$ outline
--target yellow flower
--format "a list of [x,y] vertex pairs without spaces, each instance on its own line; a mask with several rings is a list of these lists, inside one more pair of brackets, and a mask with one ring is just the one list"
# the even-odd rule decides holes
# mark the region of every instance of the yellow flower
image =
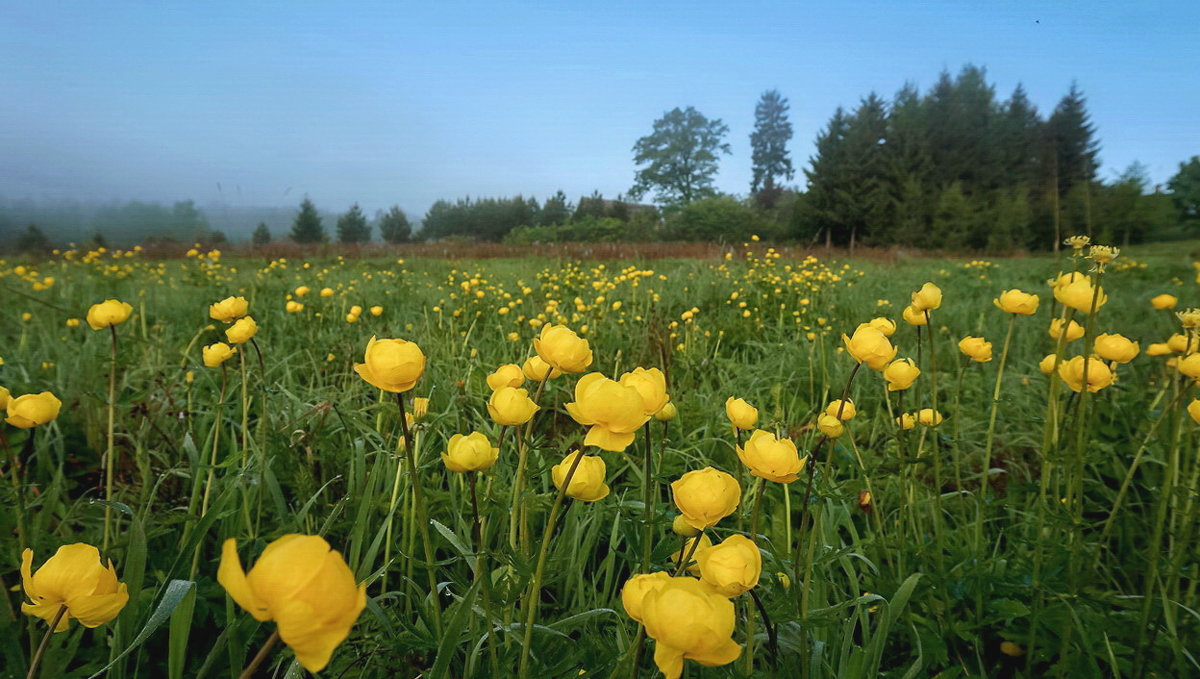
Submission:
[[[1200,379],[1200,354],[1190,354],[1188,356],[1178,359],[1175,366],[1180,373],[1193,379]],[[1089,374],[1089,382],[1091,381]]]
[[774,434],[763,430],[755,430],[744,446],[735,448],[739,458],[750,470],[752,475],[779,483],[789,483],[797,479],[808,458],[801,458],[793,441],[786,438],[776,438]]
[[547,376],[552,379],[561,375],[562,371],[556,368],[553,368],[538,356],[534,355],[528,358],[522,366],[522,370],[526,378],[532,381],[541,382],[548,378]]
[[707,666],[727,665],[740,657],[742,648],[731,639],[735,626],[735,613],[733,603],[704,583],[689,577],[679,577],[647,591],[642,600],[642,610],[647,636],[657,641],[653,660],[667,679],[677,679],[681,676],[684,659],[691,659]]
[[761,572],[762,563],[761,552],[752,540],[740,534],[733,534],[720,543],[706,549],[698,550],[695,557],[699,567],[701,580],[713,587],[716,591],[726,597],[735,597],[757,586]]
[[75,328],[80,327],[81,323],[80,319],[76,318],[68,318],[65,323],[67,327],[71,328]]
[[1170,350],[1176,353],[1191,353],[1191,346],[1193,343],[1188,336],[1179,333],[1175,333],[1168,339],[1166,343]]
[[383,313],[384,309],[383,307],[378,305],[374,305],[369,308],[369,313],[373,316],[378,317]]
[[699,530],[688,524],[682,515],[676,515],[672,522],[672,531],[678,535],[686,538],[693,537],[699,533]]
[[662,571],[649,574],[637,574],[627,580],[621,591],[621,598],[624,609],[630,618],[640,623],[643,622],[642,605],[646,593],[660,587],[671,579],[671,575]]
[[1056,341],[1060,340],[1061,336],[1065,333],[1065,341],[1074,341],[1084,336],[1085,332],[1083,327],[1073,320],[1068,322],[1064,331],[1064,323],[1062,318],[1056,318],[1051,321],[1048,332],[1050,337]]
[[7,423],[18,428],[27,429],[47,423],[55,419],[58,415],[62,404],[60,400],[48,391],[37,394],[27,394],[14,398],[9,397],[7,403]]
[[674,502],[688,524],[700,530],[716,525],[719,521],[732,513],[740,503],[741,489],[734,477],[710,466],[702,469],[690,471],[671,483]]
[[1178,298],[1172,295],[1164,293],[1153,297],[1150,301],[1151,306],[1157,310],[1167,310],[1172,309],[1178,304]]
[[586,370],[593,360],[592,352],[588,341],[579,337],[575,332],[562,325],[548,324],[542,327],[539,337],[533,339],[533,346],[539,357],[549,365],[565,373],[578,373]]
[[[552,467],[552,479],[556,487],[561,490],[573,465],[576,469],[565,492],[568,497],[585,502],[593,502],[601,500],[609,494],[610,490],[605,482],[606,468],[604,460],[598,456],[584,456],[582,450],[568,455],[558,464]],[[583,456],[576,465],[575,459],[579,456]]]
[[1069,237],[1064,240],[1064,244],[1068,245],[1075,250],[1081,250],[1090,243],[1090,237],[1085,235],[1078,235]]
[[365,351],[364,364],[355,364],[354,369],[365,381],[383,390],[395,393],[401,393],[412,389],[423,374],[427,359],[417,344],[401,339],[390,339],[378,340],[372,335]]
[[882,317],[878,317],[873,319],[866,324],[880,331],[887,337],[891,337],[896,330],[897,326],[894,320]]
[[[668,558],[668,562],[673,565],[677,566],[683,558],[690,556],[685,572],[694,576],[699,576],[699,566],[695,559],[695,554],[701,550],[712,547],[713,543],[707,534],[700,534],[697,529],[692,537],[684,540],[681,548],[677,551],[672,553]],[[693,551],[693,544],[695,544],[695,548]]]
[[645,403],[638,389],[609,379],[597,372],[586,375],[577,382],[575,389],[575,401],[566,404],[567,412],[580,424],[591,427],[584,441],[584,445],[592,445],[614,452],[623,452],[634,439],[637,431],[651,416],[645,412]]
[[1098,264],[1102,266],[1110,262],[1118,256],[1120,252],[1118,248],[1112,246],[1094,245],[1089,250],[1089,257]]
[[1187,411],[1195,423],[1200,424],[1200,399],[1193,399],[1187,407]]
[[487,376],[486,380],[489,387],[494,391],[506,386],[511,387],[520,387],[524,382],[525,378],[523,373],[521,367],[514,364],[505,364],[500,366],[492,373]]
[[[1096,392],[1116,382],[1116,376],[1103,361],[1093,358],[1087,358],[1087,383],[1086,387],[1088,392]],[[1073,391],[1080,392],[1084,387],[1084,357],[1076,356],[1059,364],[1058,373],[1060,377]]]
[[854,418],[858,412],[852,399],[846,399],[844,403],[842,399],[834,399],[825,409],[824,413],[843,421],[847,421]]
[[931,282],[926,282],[920,289],[912,294],[911,301],[913,307],[919,311],[928,311],[940,308],[942,301],[942,292],[940,288]]
[[904,413],[896,418],[897,425],[904,430],[912,430],[916,425],[916,417],[910,413]]
[[726,414],[731,423],[738,429],[745,430],[753,429],[756,425],[758,421],[758,410],[741,398],[728,397],[725,403],[725,408]]
[[1173,353],[1172,349],[1168,343],[1152,343],[1148,345],[1146,352],[1148,356],[1161,356]]
[[430,402],[429,397],[417,397],[413,399],[412,406],[412,412],[411,414],[414,421],[421,421],[427,416]]
[[308,286],[298,286],[294,291],[295,297],[302,297],[308,294],[310,290]]
[[995,306],[1006,313],[1029,316],[1036,312],[1039,304],[1039,295],[1026,293],[1016,289],[1002,291],[998,297],[993,300]]
[[943,415],[939,411],[927,408],[919,410],[916,414],[916,422],[924,426],[936,426],[942,423],[944,419]]
[[248,314],[248,303],[245,297],[240,296],[236,297],[231,296],[219,302],[211,304],[209,309],[210,317],[215,320],[225,322],[231,322]]
[[111,561],[105,566],[96,547],[82,542],[61,546],[36,572],[32,571],[33,550],[25,549],[22,553],[21,572],[22,584],[29,603],[22,602],[22,612],[44,620],[48,623],[52,622],[62,607],[67,608],[53,631],[60,632],[67,630],[72,617],[88,628],[98,627],[114,619],[129,601],[126,584],[119,582]]
[[1103,359],[1123,364],[1127,364],[1137,356],[1140,350],[1138,343],[1130,340],[1119,334],[1109,334],[1105,333],[1096,337],[1094,345],[1095,352]]
[[1107,297],[1102,288],[1097,290],[1093,285],[1091,279],[1082,275],[1076,277],[1070,282],[1054,287],[1054,295],[1056,300],[1068,307],[1084,313],[1090,313],[1093,309],[1098,310],[1106,303]]
[[887,391],[893,391],[904,390],[910,388],[922,372],[916,366],[912,359],[905,358],[892,361],[882,372],[884,379],[888,382]]
[[253,318],[248,315],[234,322],[225,332],[228,341],[232,344],[241,344],[247,342],[255,336],[258,330],[258,326]]
[[327,665],[335,648],[348,636],[350,629],[366,605],[365,585],[356,585],[354,576],[341,555],[319,536],[288,534],[268,544],[248,573],[244,572],[236,548],[236,540],[230,537],[224,544],[217,579],[234,601],[260,622],[275,620],[280,637],[294,652],[299,663],[310,672],[318,672]]
[[1025,653],[1024,649],[1019,645],[1010,641],[1002,641],[999,648],[1002,654],[1012,657],[1019,657],[1024,655]]
[[1175,313],[1180,322],[1183,328],[1188,329],[1193,329],[1200,328],[1200,309],[1191,308]]
[[11,393],[6,387],[0,386],[0,409],[6,409],[10,399]]
[[675,404],[671,402],[668,402],[657,412],[654,415],[655,420],[662,422],[668,422],[674,420],[677,416],[678,412]]
[[927,324],[928,320],[923,311],[914,306],[910,305],[905,308],[902,313],[902,318],[909,324],[915,326],[922,326]]
[[817,422],[817,428],[822,434],[828,438],[833,439],[839,438],[845,431],[845,426],[837,417],[823,413],[819,415]]
[[103,302],[92,305],[87,312],[86,319],[92,329],[99,330],[123,323],[129,318],[132,312],[132,308],[130,304],[113,299],[109,299]]
[[320,290],[319,295],[324,298],[331,297],[334,295],[334,289],[326,287]]
[[222,342],[217,342],[213,344],[203,347],[202,352],[203,363],[207,367],[219,367],[232,356],[237,353],[237,349],[231,347],[227,344]]
[[291,300],[286,303],[285,310],[289,313],[298,313],[304,309],[304,304]]
[[1052,374],[1054,372],[1058,357],[1056,353],[1050,353],[1043,358],[1039,363],[1039,369],[1043,374],[1048,375]]
[[441,458],[449,471],[459,473],[473,471],[481,471],[491,468],[498,459],[499,448],[493,447],[485,435],[479,432],[473,432],[467,435],[455,434],[449,439],[446,452],[442,453]]
[[866,363],[871,369],[881,370],[896,356],[898,349],[892,346],[890,342],[884,334],[875,328],[867,326],[860,326],[854,333],[853,337],[849,337],[843,334],[842,339],[849,354],[859,363]]
[[975,362],[990,362],[992,359],[992,344],[983,338],[968,336],[959,341],[958,346],[961,352]]
[[529,421],[540,408],[529,398],[527,389],[503,386],[493,392],[487,403],[487,409],[491,418],[498,424],[510,426],[522,425]]
[[667,393],[665,375],[657,368],[646,369],[639,367],[630,372],[623,374],[618,381],[621,385],[635,388],[641,396],[645,413],[653,416],[669,403],[670,397]]

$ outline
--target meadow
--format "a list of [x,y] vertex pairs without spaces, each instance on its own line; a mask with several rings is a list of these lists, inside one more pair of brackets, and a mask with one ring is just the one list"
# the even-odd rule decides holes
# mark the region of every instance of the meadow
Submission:
[[64,251],[44,261],[0,261],[0,386],[9,424],[0,426],[0,587],[0,677],[302,677],[654,677],[1200,677],[1199,437],[1192,390],[1200,371],[1197,269],[1186,246],[1112,250],[1066,247],[1060,256],[991,259],[812,256],[750,241],[721,255],[690,259],[234,257],[200,249],[166,260],[135,251]]

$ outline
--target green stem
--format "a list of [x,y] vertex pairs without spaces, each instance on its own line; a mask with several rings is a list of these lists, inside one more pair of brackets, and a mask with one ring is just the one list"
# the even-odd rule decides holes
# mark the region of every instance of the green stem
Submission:
[[51,622],[32,658],[26,679],[34,679],[37,674],[37,669],[48,646],[50,639],[64,614],[67,612],[67,606],[62,604]]
[[280,638],[277,628],[267,640],[252,660],[240,674],[238,679],[250,679],[260,666],[265,662],[271,651]]
[[643,523],[643,549],[641,567],[641,573],[649,573],[651,557],[653,533],[652,526],[656,493],[657,489],[652,477],[652,433],[649,419],[644,426],[646,448],[643,463],[643,500],[644,504]]
[[104,459],[105,491],[104,525],[102,545],[102,550],[107,550],[112,536],[111,519],[115,462],[114,458],[115,452],[114,438],[115,424],[115,410],[117,359],[117,337],[115,326],[110,325],[111,339],[111,357],[108,390],[107,431],[107,446]]
[[491,591],[491,578],[486,565],[486,551],[483,538],[482,523],[477,495],[477,480],[478,472],[468,472],[469,487],[472,512],[472,532],[474,540],[476,564],[474,576],[481,584],[484,610],[487,628],[486,634],[491,666],[491,677],[499,676],[499,664],[494,634],[495,618],[492,610]]
[[400,414],[400,423],[406,450],[405,458],[415,505],[415,518],[422,541],[426,565],[427,578],[431,596],[434,625],[438,638],[442,633],[442,626],[440,598],[437,588],[435,554],[431,540],[422,487],[417,472],[416,451],[411,432],[407,422],[404,392],[397,392],[397,398]]

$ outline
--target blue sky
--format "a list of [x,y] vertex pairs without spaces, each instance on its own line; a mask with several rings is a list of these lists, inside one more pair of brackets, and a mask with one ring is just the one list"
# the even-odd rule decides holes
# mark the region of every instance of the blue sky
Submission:
[[294,205],[306,193],[324,210],[340,211],[356,200],[370,212],[396,202],[418,216],[438,197],[523,194],[543,197],[562,187],[573,199],[597,189],[612,196],[633,184],[632,145],[666,109],[690,105],[729,124],[733,155],[723,161],[717,188],[745,194],[750,180],[749,141],[755,101],[762,91],[775,87],[790,99],[795,136],[790,147],[798,170],[808,162],[814,137],[836,106],[852,106],[872,89],[889,97],[907,80],[926,88],[943,68],[955,71],[968,62],[985,66],[1002,97],[1021,81],[1042,111],[1050,110],[1074,80],[1084,89],[1102,144],[1102,174],[1108,177],[1135,160],[1145,163],[1156,183],[1171,177],[1180,161],[1200,152],[1200,2],[920,2],[837,3],[761,2],[368,3],[358,2],[0,2],[0,195],[7,197],[223,201],[235,205]]

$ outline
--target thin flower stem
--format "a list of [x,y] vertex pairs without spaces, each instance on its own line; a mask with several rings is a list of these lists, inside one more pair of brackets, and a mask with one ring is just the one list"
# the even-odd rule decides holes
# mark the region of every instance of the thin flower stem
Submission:
[[[519,543],[523,547],[527,541],[526,514],[524,510],[523,494],[525,489],[526,471],[528,460],[528,451],[533,427],[537,413],[535,412],[526,425],[523,434],[518,436],[518,463],[511,497],[509,535],[510,548],[516,549]],[[538,404],[555,368],[549,367],[544,378],[540,383],[533,399]]]
[[397,392],[397,402],[399,407],[401,428],[406,450],[405,458],[415,506],[415,518],[422,541],[425,560],[425,565],[430,593],[433,604],[432,608],[435,630],[440,638],[442,631],[441,604],[437,586],[435,556],[430,533],[422,487],[417,473],[416,452],[411,432],[407,422],[404,392]]
[[992,458],[995,429],[998,413],[1002,383],[1016,318],[1016,314],[1010,314],[1009,322],[997,369],[997,373],[993,393],[988,427],[985,440],[985,456],[981,476],[976,528],[977,545],[976,550],[977,554],[982,541],[987,499],[990,488],[990,471]]
[[525,679],[528,675],[533,629],[537,618],[538,606],[549,549],[558,518],[573,477],[584,456],[582,449],[575,454],[575,459],[564,478],[548,517],[538,557],[536,568],[526,602],[526,618],[523,635],[523,641],[518,676]]
[[[746,619],[746,637],[744,657],[744,668],[747,675],[753,674],[755,647],[754,643],[755,637],[755,619],[753,615],[748,613]],[[756,550],[759,534],[758,530],[762,502],[765,491],[766,479],[760,477],[756,485],[755,496],[751,518],[750,538],[755,544]]]
[[478,472],[468,472],[468,476],[472,514],[472,532],[475,550],[475,578],[481,582],[484,611],[486,618],[487,631],[486,635],[492,676],[498,676],[499,664],[495,641],[494,626],[495,617],[492,610],[491,591],[491,578],[486,565],[486,551],[482,528],[482,523],[477,494],[477,482]]
[[645,454],[643,464],[643,500],[644,504],[643,523],[643,549],[641,565],[641,573],[649,572],[651,557],[651,548],[653,536],[652,525],[655,507],[656,486],[651,475],[653,451],[651,425],[648,419],[644,426],[645,440]]
[[66,605],[61,605],[51,622],[32,658],[26,679],[34,679],[43,656],[49,644],[50,639],[61,620],[68,610]]
[[693,558],[703,537],[705,530],[701,529],[699,533],[691,539],[691,543],[688,548],[686,555],[682,555],[682,548],[680,552],[682,558],[677,565],[675,572],[673,573],[673,577],[681,577]]
[[115,326],[110,324],[111,342],[111,357],[108,390],[107,429],[107,447],[104,459],[105,491],[104,525],[102,545],[103,551],[108,549],[112,535],[111,517],[114,479],[115,455],[114,435],[115,431],[115,409],[117,365],[117,336]]
[[280,640],[278,629],[275,629],[267,640],[249,664],[239,675],[239,679],[250,679],[260,666],[265,662],[274,646]]

